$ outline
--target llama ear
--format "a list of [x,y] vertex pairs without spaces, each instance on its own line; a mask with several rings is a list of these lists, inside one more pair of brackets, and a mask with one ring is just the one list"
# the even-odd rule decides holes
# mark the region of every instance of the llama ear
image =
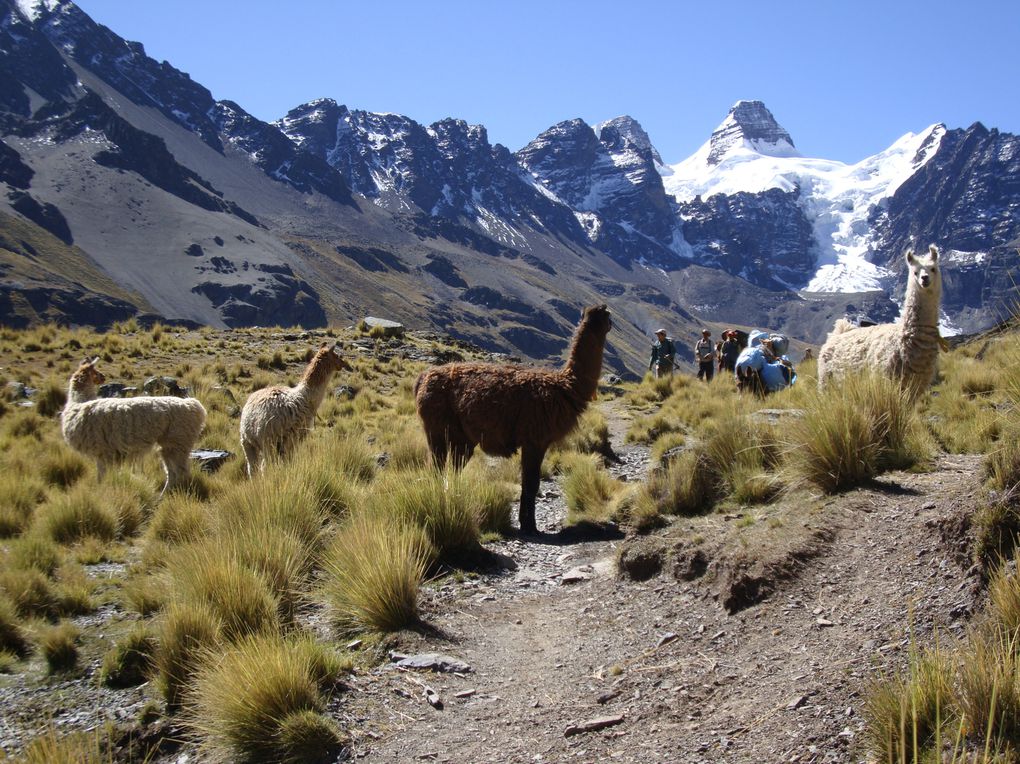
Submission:
[[99,356],[95,356],[89,363],[90,366],[95,366],[101,358]]
[[913,249],[909,249],[906,254],[905,258],[908,265],[917,265],[917,260],[914,254]]
[[929,251],[930,257],[933,263],[938,262],[939,252],[938,248],[933,244],[929,244]]

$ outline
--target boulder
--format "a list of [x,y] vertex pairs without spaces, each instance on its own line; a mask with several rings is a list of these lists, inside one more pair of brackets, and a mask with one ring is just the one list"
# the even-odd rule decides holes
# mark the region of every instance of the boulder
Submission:
[[401,324],[397,322],[377,317],[367,316],[362,320],[370,332],[373,330],[381,331],[384,337],[403,337],[406,328]]

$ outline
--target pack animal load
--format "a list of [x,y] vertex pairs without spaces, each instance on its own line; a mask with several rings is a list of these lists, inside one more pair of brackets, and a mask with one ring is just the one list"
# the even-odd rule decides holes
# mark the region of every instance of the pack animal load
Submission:
[[735,375],[739,391],[750,391],[763,396],[786,388],[796,382],[796,372],[786,353],[789,347],[789,339],[781,334],[774,333],[770,335],[763,331],[755,330],[749,333],[748,344],[739,354],[735,367]]

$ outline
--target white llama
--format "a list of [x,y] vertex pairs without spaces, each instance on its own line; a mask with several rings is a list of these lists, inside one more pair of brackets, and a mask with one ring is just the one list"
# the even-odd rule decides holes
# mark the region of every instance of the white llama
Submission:
[[72,448],[95,459],[100,481],[109,466],[148,452],[152,447],[158,445],[166,477],[163,492],[180,484],[189,475],[189,454],[205,425],[206,411],[198,399],[159,396],[124,399],[96,399],[97,388],[106,378],[96,367],[97,359],[84,361],[70,379],[68,399],[61,416],[62,433],[65,440]]
[[942,345],[938,325],[942,285],[938,262],[939,253],[935,245],[930,245],[928,258],[916,258],[912,250],[905,255],[909,271],[906,294],[900,317],[896,323],[857,328],[844,319],[838,320],[818,355],[818,378],[820,386],[858,370],[872,369],[901,381],[901,386],[914,394],[920,393],[931,384],[936,370],[939,350]]
[[313,428],[316,413],[322,402],[333,373],[341,369],[351,370],[350,365],[339,356],[337,344],[330,348],[324,343],[309,363],[299,384],[292,388],[284,386],[271,386],[253,392],[244,404],[240,421],[240,440],[245,453],[248,475],[253,476],[254,470],[264,470],[266,453],[282,457]]

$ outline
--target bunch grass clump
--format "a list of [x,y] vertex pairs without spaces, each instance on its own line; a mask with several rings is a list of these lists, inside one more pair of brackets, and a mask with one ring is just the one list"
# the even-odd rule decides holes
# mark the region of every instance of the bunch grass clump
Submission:
[[208,505],[185,493],[174,492],[163,499],[151,517],[145,535],[147,540],[177,545],[197,540],[207,535],[211,526],[210,513]]
[[93,488],[82,484],[69,492],[56,495],[41,508],[38,520],[39,530],[46,535],[59,543],[70,544],[90,536],[107,542],[117,537],[118,529],[117,519],[109,508],[101,504]]
[[20,764],[102,764],[110,760],[106,754],[102,739],[99,732],[78,732],[62,735],[54,728],[50,728],[44,733],[33,738],[20,754],[17,760]]
[[221,654],[209,658],[197,677],[189,724],[203,736],[204,745],[216,756],[244,761],[294,762],[323,761],[335,754],[341,743],[339,731],[322,713],[324,703],[307,650],[296,649],[288,642],[278,638],[250,637],[240,641]]
[[139,685],[146,681],[154,667],[154,658],[157,648],[157,641],[145,623],[139,623],[113,646],[104,656],[99,673],[99,682],[111,687],[120,688]]
[[279,629],[278,604],[269,584],[260,573],[244,564],[217,540],[213,539],[188,545],[175,552],[166,570],[174,597],[206,606],[219,620],[223,637],[228,641],[238,639],[253,633],[274,633]]
[[620,484],[610,476],[606,470],[590,456],[575,453],[566,462],[562,487],[568,510],[567,521],[570,525],[582,522],[605,523],[613,518],[613,498],[620,489]]
[[422,529],[441,558],[448,561],[469,559],[480,551],[479,513],[481,508],[488,499],[487,482],[476,477],[479,473],[457,472],[449,468],[443,472],[427,469],[381,475],[369,499],[368,511],[398,520],[403,523],[416,526]]
[[157,684],[166,702],[168,711],[172,713],[180,709],[192,689],[194,677],[206,653],[213,650],[220,642],[221,625],[218,618],[207,605],[190,602],[170,602],[157,626],[158,648],[155,657]]
[[362,512],[352,516],[340,527],[327,553],[324,564],[324,594],[332,606],[334,620],[343,632],[354,632],[363,630],[394,631],[418,622],[418,592],[432,553],[432,547],[423,529],[398,517],[376,512]]
[[279,529],[292,534],[313,554],[321,549],[326,515],[310,484],[298,479],[296,473],[287,471],[283,465],[274,465],[261,479],[248,481],[234,486],[216,500],[216,532],[224,536],[229,535],[233,529],[246,526]]
[[916,762],[921,760],[922,752],[931,749],[940,750],[937,739],[954,713],[953,698],[952,665],[944,652],[935,651],[913,652],[907,673],[883,678],[874,683],[867,695],[864,710],[866,722],[865,734],[868,746],[879,762]]
[[810,401],[805,416],[792,424],[787,461],[795,480],[812,485],[828,493],[838,492],[865,483],[885,470],[908,467],[926,458],[924,441],[919,434],[919,424],[912,400],[896,381],[877,375],[859,375],[846,377],[841,385],[831,385]]
[[48,537],[41,534],[29,534],[12,541],[8,550],[7,565],[11,568],[23,570],[35,570],[48,577],[52,577],[62,562],[63,556],[59,546]]
[[80,631],[76,626],[67,620],[56,625],[43,628],[38,639],[38,647],[40,654],[44,657],[49,674],[64,673],[71,671],[76,667],[79,653],[78,646]]
[[30,650],[29,641],[18,615],[14,602],[6,595],[0,593],[0,651],[10,653],[20,657],[27,655]]
[[36,507],[44,500],[46,495],[44,486],[38,479],[10,470],[0,476],[0,538],[15,536],[21,534],[29,527]]

